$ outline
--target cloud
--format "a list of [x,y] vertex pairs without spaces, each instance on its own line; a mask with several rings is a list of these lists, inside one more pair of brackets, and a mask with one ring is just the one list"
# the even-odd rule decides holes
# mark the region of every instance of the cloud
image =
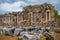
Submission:
[[26,0],[29,2],[35,4],[39,4],[47,2],[48,3],[55,5],[59,3],[59,0]]
[[17,11],[22,11],[23,6],[24,6],[28,5],[24,2],[22,1],[18,1],[11,4],[9,3],[4,3],[0,4],[0,10],[8,12]]
[[58,11],[58,12],[60,16],[60,11]]
[[[2,13],[7,12],[11,12],[16,11],[14,12],[18,11],[22,11],[23,7],[28,5],[32,5],[41,4],[46,2],[51,4],[55,6],[56,6],[57,9],[60,9],[58,8],[57,7],[56,5],[58,4],[59,6],[59,0],[5,0],[7,1],[3,0],[4,1],[0,0],[0,9]],[[2,3],[1,4],[1,2],[2,2]],[[4,3],[3,4],[3,2],[4,2]]]

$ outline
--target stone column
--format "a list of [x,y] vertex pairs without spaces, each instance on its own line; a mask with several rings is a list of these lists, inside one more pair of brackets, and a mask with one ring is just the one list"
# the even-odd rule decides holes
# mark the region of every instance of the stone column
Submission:
[[33,13],[31,11],[31,25],[33,25]]
[[47,17],[47,12],[46,14],[46,24],[48,20]]
[[41,14],[41,24],[42,22],[42,12]]
[[11,25],[11,14],[10,16],[10,27]]
[[49,11],[49,22],[51,20],[51,16]]

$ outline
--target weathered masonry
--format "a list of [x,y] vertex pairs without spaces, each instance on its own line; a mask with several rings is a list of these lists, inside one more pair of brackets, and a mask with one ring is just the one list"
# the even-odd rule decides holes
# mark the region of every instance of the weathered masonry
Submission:
[[44,24],[45,24],[49,21],[54,21],[55,20],[54,15],[54,11],[55,11],[54,7],[50,4],[45,3],[41,5],[35,5],[31,6],[31,5],[24,8],[25,9],[21,12],[14,12],[6,14],[0,15],[0,26],[38,26]]

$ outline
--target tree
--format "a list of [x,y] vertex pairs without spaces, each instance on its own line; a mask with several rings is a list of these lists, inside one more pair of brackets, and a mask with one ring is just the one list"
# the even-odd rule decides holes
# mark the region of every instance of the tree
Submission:
[[59,15],[57,10],[55,10],[55,18],[60,18],[60,15]]
[[55,11],[55,17],[59,16],[58,15],[58,11],[56,9]]

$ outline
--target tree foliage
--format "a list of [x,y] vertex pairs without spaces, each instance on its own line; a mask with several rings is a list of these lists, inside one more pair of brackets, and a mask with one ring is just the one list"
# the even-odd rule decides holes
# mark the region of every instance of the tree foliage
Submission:
[[55,10],[55,18],[60,18],[60,15],[59,15],[57,10]]

